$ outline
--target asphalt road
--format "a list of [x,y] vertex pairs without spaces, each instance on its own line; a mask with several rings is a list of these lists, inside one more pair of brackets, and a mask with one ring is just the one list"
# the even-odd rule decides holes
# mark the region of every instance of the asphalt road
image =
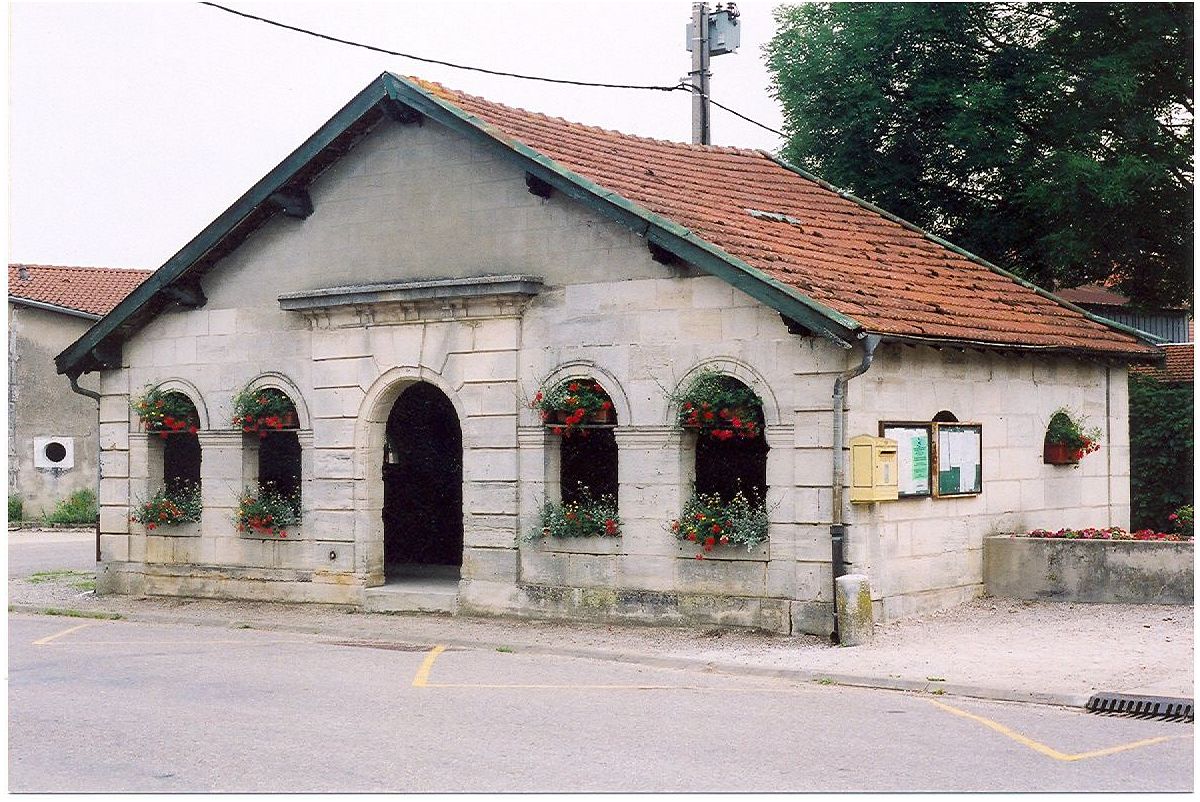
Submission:
[[60,570],[95,571],[95,535],[93,531],[39,530],[16,530],[8,532],[8,578],[25,578],[35,573]]
[[341,643],[322,636],[13,614],[9,621],[9,785],[12,792],[202,792],[805,791],[1184,791],[1193,788],[1193,725],[1097,716],[1074,710],[850,688],[483,649],[447,651]]

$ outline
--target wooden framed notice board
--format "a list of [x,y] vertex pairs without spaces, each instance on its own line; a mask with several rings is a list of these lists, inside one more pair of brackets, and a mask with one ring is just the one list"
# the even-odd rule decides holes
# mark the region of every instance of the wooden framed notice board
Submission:
[[982,425],[974,423],[936,423],[932,424],[937,473],[933,486],[935,497],[948,497],[974,495],[982,493]]
[[928,497],[940,498],[976,495],[982,493],[982,427],[979,423],[903,421],[884,421],[879,423],[879,435],[897,442],[898,497],[903,498]]
[[879,435],[894,440],[897,444],[898,494],[899,498],[931,496],[931,469],[933,465],[932,442],[932,424],[928,422],[903,422],[894,421],[879,423]]

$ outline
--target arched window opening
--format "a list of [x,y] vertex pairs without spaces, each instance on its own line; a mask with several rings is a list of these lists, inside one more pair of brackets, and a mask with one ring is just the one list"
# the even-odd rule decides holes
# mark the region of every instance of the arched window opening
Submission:
[[551,433],[560,437],[559,482],[563,503],[578,503],[610,497],[614,505],[617,494],[618,453],[613,430],[616,424],[616,416],[610,396],[600,383],[589,377],[573,377],[560,382],[549,390],[538,392],[534,402]]
[[932,419],[933,422],[942,423],[950,423],[957,422],[958,418],[953,413],[948,410],[940,410]]
[[301,505],[301,448],[298,436],[298,418],[294,402],[281,390],[269,387],[261,388],[246,387],[235,396],[233,424],[246,435],[247,451],[257,451],[256,457],[247,453],[248,463],[257,467],[250,478],[263,494],[270,493],[285,501],[298,513]]
[[752,549],[769,538],[769,525],[766,504],[768,447],[763,434],[765,423],[761,400],[756,393],[738,379],[712,371],[704,371],[693,380],[686,390],[672,398],[679,406],[679,425],[696,433],[694,457],[694,491],[671,526],[677,539],[694,544],[697,557],[703,559],[705,554],[724,547],[743,547]]
[[716,495],[727,503],[740,492],[753,503],[761,505],[764,501],[767,488],[766,473],[766,456],[769,449],[763,436],[764,422],[761,400],[749,387],[735,378],[706,371],[696,378],[682,395],[678,396],[680,421],[683,427],[698,433],[695,451],[695,491],[702,495]]
[[161,451],[153,457],[155,469],[161,467],[161,477],[167,490],[172,493],[199,488],[200,483],[201,450],[198,437],[199,415],[193,401],[182,392],[150,389],[132,403],[146,432],[153,435],[161,442]]
[[[618,450],[614,432],[617,418],[611,398],[600,383],[589,377],[572,377],[538,393],[533,402],[554,441],[547,446],[558,450],[547,462],[548,470],[558,474],[547,476],[549,500],[542,512],[544,531],[563,536],[620,535],[620,525],[617,509],[618,485]],[[558,503],[553,500],[555,485],[560,497]]]

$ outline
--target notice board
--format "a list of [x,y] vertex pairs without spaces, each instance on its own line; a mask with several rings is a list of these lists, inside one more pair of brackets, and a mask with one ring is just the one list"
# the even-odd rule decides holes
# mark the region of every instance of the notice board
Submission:
[[911,422],[892,421],[879,423],[880,436],[894,440],[897,444],[898,497],[918,497],[931,495],[931,479],[933,460],[932,437],[932,424],[925,422]]
[[973,423],[932,423],[935,452],[936,478],[933,484],[934,495],[938,497],[961,496],[979,494],[982,490],[982,425]]

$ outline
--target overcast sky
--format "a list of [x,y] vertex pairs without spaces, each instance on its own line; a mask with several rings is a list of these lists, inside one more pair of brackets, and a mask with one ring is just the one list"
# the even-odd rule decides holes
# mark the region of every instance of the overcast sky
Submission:
[[[483,75],[374,53],[271,27],[196,3],[21,3],[10,5],[10,262],[157,268],[383,70],[420,76],[507,104],[635,134],[682,141],[690,140],[690,101],[687,94],[567,87]],[[674,84],[691,68],[683,31],[692,11],[690,0],[645,0],[638,2],[396,0],[370,3],[230,2],[224,6],[391,50],[496,69],[599,82]],[[783,125],[760,51],[773,32],[772,2],[741,1],[742,45],[739,53],[713,58],[713,98],[777,130]],[[713,108],[713,143],[777,150],[779,137]]]

